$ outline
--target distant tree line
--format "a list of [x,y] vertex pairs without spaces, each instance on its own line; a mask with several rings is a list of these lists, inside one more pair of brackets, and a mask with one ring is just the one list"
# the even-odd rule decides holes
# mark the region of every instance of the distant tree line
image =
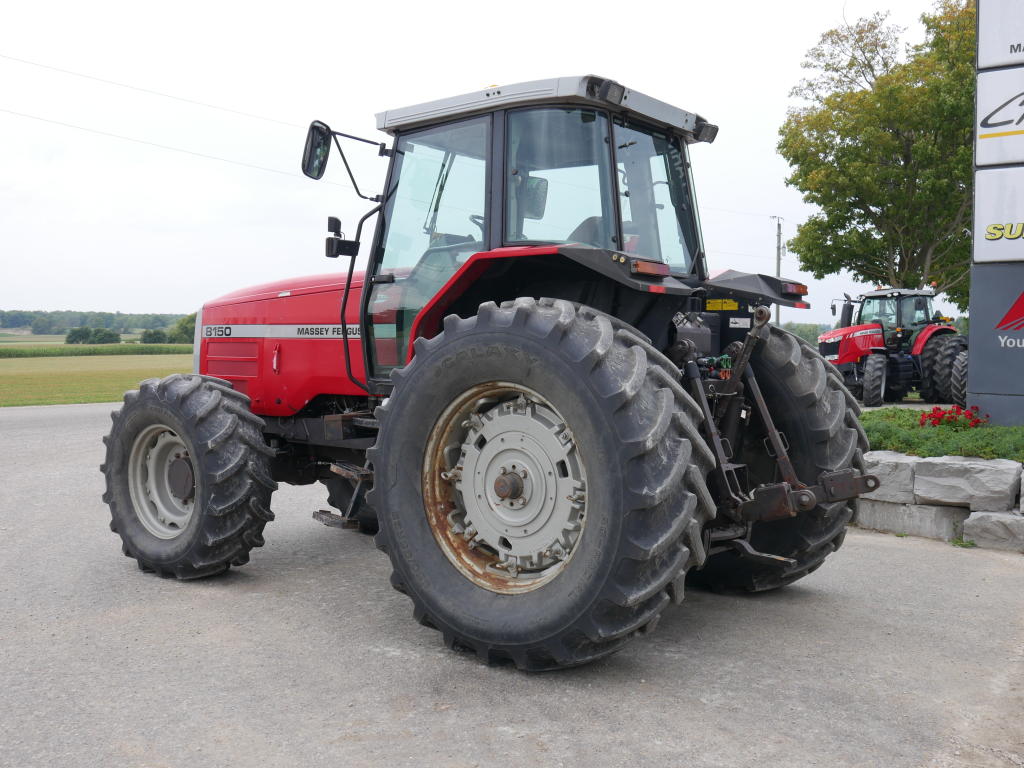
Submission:
[[74,328],[100,328],[122,333],[138,330],[167,329],[185,316],[181,314],[141,314],[101,312],[55,311],[0,310],[0,328],[10,328],[31,327],[33,334],[63,334]]
[[[147,329],[141,334],[140,343],[145,344],[161,344],[172,343],[191,344],[194,339],[194,335],[196,315],[180,316],[177,322],[167,331],[160,329]],[[121,342],[121,337],[119,333],[113,330],[105,328],[76,327],[69,330],[66,335],[65,344],[116,344]]]

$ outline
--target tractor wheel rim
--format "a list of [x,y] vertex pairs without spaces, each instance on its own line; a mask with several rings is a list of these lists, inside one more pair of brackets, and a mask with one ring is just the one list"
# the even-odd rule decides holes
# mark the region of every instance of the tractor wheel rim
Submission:
[[517,384],[494,382],[472,388],[457,398],[441,415],[428,442],[423,473],[424,502],[430,527],[444,554],[461,573],[480,587],[499,593],[522,593],[539,587],[561,573],[577,548],[585,524],[586,472],[577,442],[561,413],[536,392]]
[[187,446],[179,435],[166,425],[154,424],[142,430],[135,439],[129,456],[128,477],[129,492],[136,515],[145,529],[159,539],[168,540],[176,538],[184,532],[193,515],[197,493],[196,473]]

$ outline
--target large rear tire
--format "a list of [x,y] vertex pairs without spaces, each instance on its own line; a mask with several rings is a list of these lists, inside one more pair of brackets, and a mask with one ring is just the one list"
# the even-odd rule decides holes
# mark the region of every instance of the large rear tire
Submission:
[[968,349],[962,349],[957,354],[953,361],[950,380],[950,392],[951,402],[963,408],[967,407],[968,356]]
[[638,633],[651,630],[669,601],[681,599],[685,572],[706,558],[700,531],[715,512],[705,479],[713,457],[698,432],[700,410],[678,383],[676,368],[637,333],[596,311],[558,300],[519,299],[501,306],[483,304],[474,318],[446,317],[442,334],[416,343],[415,360],[392,375],[396,386],[387,404],[378,409],[379,440],[370,453],[376,475],[369,499],[380,516],[379,545],[392,559],[392,585],[412,599],[417,620],[440,631],[448,647],[470,650],[487,662],[509,661],[528,671],[579,665],[615,652]]
[[948,334],[943,333],[931,336],[925,344],[920,356],[921,378],[920,390],[921,398],[927,403],[936,403],[941,401],[936,385],[934,374],[936,367],[936,360],[944,339],[948,338]]
[[864,363],[862,398],[863,406],[870,407],[881,406],[885,400],[888,372],[888,361],[886,356],[881,354],[873,354],[868,356]]
[[968,344],[966,336],[949,334],[940,337],[932,370],[932,378],[935,395],[940,403],[954,403],[951,378],[955,359],[961,351],[966,351]]
[[[772,326],[768,340],[758,346],[750,360],[776,427],[786,436],[792,462],[799,478],[810,485],[823,472],[863,466],[862,454],[869,446],[859,420],[859,409],[838,371],[807,344],[786,332]],[[854,509],[849,501],[819,505],[792,518],[753,524],[749,541],[756,550],[795,559],[796,564],[786,569],[758,564],[728,551],[710,556],[702,569],[691,572],[691,581],[715,589],[770,590],[792,583],[817,569],[829,554],[839,549]],[[765,429],[755,418],[742,440],[738,459],[747,465],[751,484],[777,482],[777,465],[765,448]]]
[[163,576],[191,579],[219,573],[248,561],[250,549],[263,545],[262,529],[273,517],[269,503],[277,483],[271,478],[269,460],[274,452],[263,442],[262,420],[249,410],[249,399],[222,380],[204,376],[174,374],[163,379],[149,379],[125,394],[123,408],[112,413],[113,426],[104,440],[107,458],[100,468],[106,479],[105,501],[111,509],[111,529],[121,537],[123,554],[136,559],[141,569]]

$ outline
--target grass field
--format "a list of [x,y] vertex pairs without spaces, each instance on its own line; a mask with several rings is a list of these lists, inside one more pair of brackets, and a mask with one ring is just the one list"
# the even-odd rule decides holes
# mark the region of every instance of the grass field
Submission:
[[58,357],[0,359],[0,406],[40,405],[120,401],[125,390],[136,388],[141,380],[177,372],[190,372],[192,368],[192,355],[121,356]]

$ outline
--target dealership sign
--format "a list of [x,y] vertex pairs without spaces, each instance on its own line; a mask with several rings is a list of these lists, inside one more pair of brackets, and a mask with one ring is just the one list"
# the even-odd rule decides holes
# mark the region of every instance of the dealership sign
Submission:
[[1024,426],[1024,0],[978,0],[978,39],[976,109],[974,135],[975,159],[975,184],[973,242],[973,263],[971,267],[968,402],[991,414],[992,424]]

